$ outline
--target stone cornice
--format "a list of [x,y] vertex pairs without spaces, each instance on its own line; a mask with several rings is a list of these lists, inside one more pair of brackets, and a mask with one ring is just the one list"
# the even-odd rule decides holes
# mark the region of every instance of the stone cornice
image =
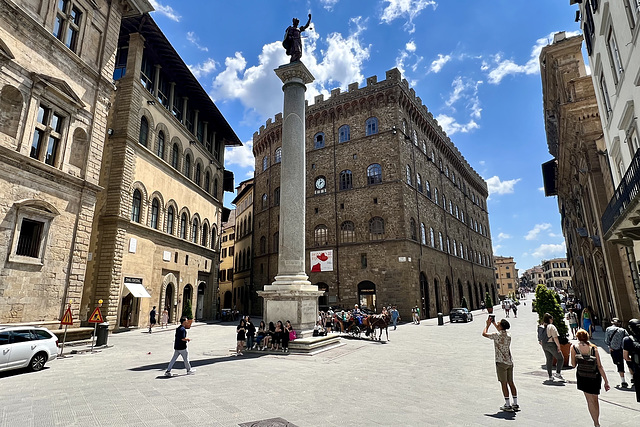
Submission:
[[312,83],[315,79],[311,73],[301,61],[296,61],[296,62],[284,65],[281,66],[274,70],[277,76],[281,79],[284,84],[289,83],[298,82],[306,85],[307,84]]

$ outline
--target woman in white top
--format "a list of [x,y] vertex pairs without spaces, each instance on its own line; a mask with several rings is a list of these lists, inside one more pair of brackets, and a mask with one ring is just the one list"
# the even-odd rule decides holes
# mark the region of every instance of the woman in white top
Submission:
[[[546,367],[550,382],[553,381],[554,377],[564,382],[561,372],[564,362],[564,360],[558,338],[558,330],[553,324],[553,317],[548,313],[543,314],[543,326],[546,330],[547,340],[540,343],[542,346],[546,359]],[[554,357],[557,360],[556,373],[552,375],[552,366]]]

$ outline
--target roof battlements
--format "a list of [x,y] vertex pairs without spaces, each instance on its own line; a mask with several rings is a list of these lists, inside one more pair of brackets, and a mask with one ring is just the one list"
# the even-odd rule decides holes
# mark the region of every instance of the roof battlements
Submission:
[[[469,164],[422,101],[422,100],[410,86],[408,81],[402,77],[401,73],[396,67],[385,72],[385,80],[379,81],[376,75],[365,79],[367,86],[360,87],[358,82],[350,83],[344,92],[339,88],[331,89],[329,98],[325,99],[325,94],[319,94],[314,97],[312,105],[305,99],[305,107],[307,111],[322,109],[345,102],[350,102],[355,99],[368,96],[381,89],[389,89],[396,85],[402,88],[408,99],[412,101],[414,107],[422,114],[433,130],[440,138],[443,143],[450,151],[470,172],[486,191],[486,184],[484,180]],[[267,119],[266,124],[261,126],[259,130],[253,134],[254,146],[257,139],[264,136],[273,129],[282,127],[282,113],[278,113],[273,120],[271,118]]]

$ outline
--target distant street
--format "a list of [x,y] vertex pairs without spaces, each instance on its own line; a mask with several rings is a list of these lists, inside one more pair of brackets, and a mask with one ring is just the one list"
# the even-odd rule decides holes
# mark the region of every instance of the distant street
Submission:
[[[346,346],[314,356],[284,354],[234,356],[230,351],[235,345],[235,323],[196,326],[189,331],[191,360],[198,373],[187,377],[179,362],[174,369],[178,377],[164,378],[163,373],[172,354],[173,329],[148,333],[133,331],[109,336],[110,347],[93,354],[83,354],[51,362],[44,371],[37,373],[17,372],[0,374],[0,426],[231,426],[273,418],[282,418],[297,426],[487,426],[508,425],[543,426],[591,425],[584,397],[576,388],[574,370],[565,370],[564,375],[569,382],[548,384],[542,351],[536,341],[536,318],[529,301],[519,307],[518,318],[511,318],[513,341],[512,348],[521,412],[505,413],[498,411],[503,401],[495,374],[492,342],[481,335],[486,315],[476,311],[474,321],[467,324],[447,324],[439,327],[434,318],[418,325],[404,324],[389,332],[391,341],[387,343],[345,339]],[[601,394],[601,422],[603,426],[640,426],[640,405],[631,391],[615,389],[619,382],[608,354],[601,348],[601,354],[612,388],[609,392]],[[499,308],[495,313],[498,320],[504,316]],[[603,337],[600,330],[596,335],[596,342]]]

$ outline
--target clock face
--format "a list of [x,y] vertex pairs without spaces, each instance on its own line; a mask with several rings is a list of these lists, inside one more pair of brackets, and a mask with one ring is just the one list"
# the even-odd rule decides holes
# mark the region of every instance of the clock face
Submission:
[[316,179],[315,185],[317,189],[322,189],[324,188],[326,183],[324,178],[320,178]]

